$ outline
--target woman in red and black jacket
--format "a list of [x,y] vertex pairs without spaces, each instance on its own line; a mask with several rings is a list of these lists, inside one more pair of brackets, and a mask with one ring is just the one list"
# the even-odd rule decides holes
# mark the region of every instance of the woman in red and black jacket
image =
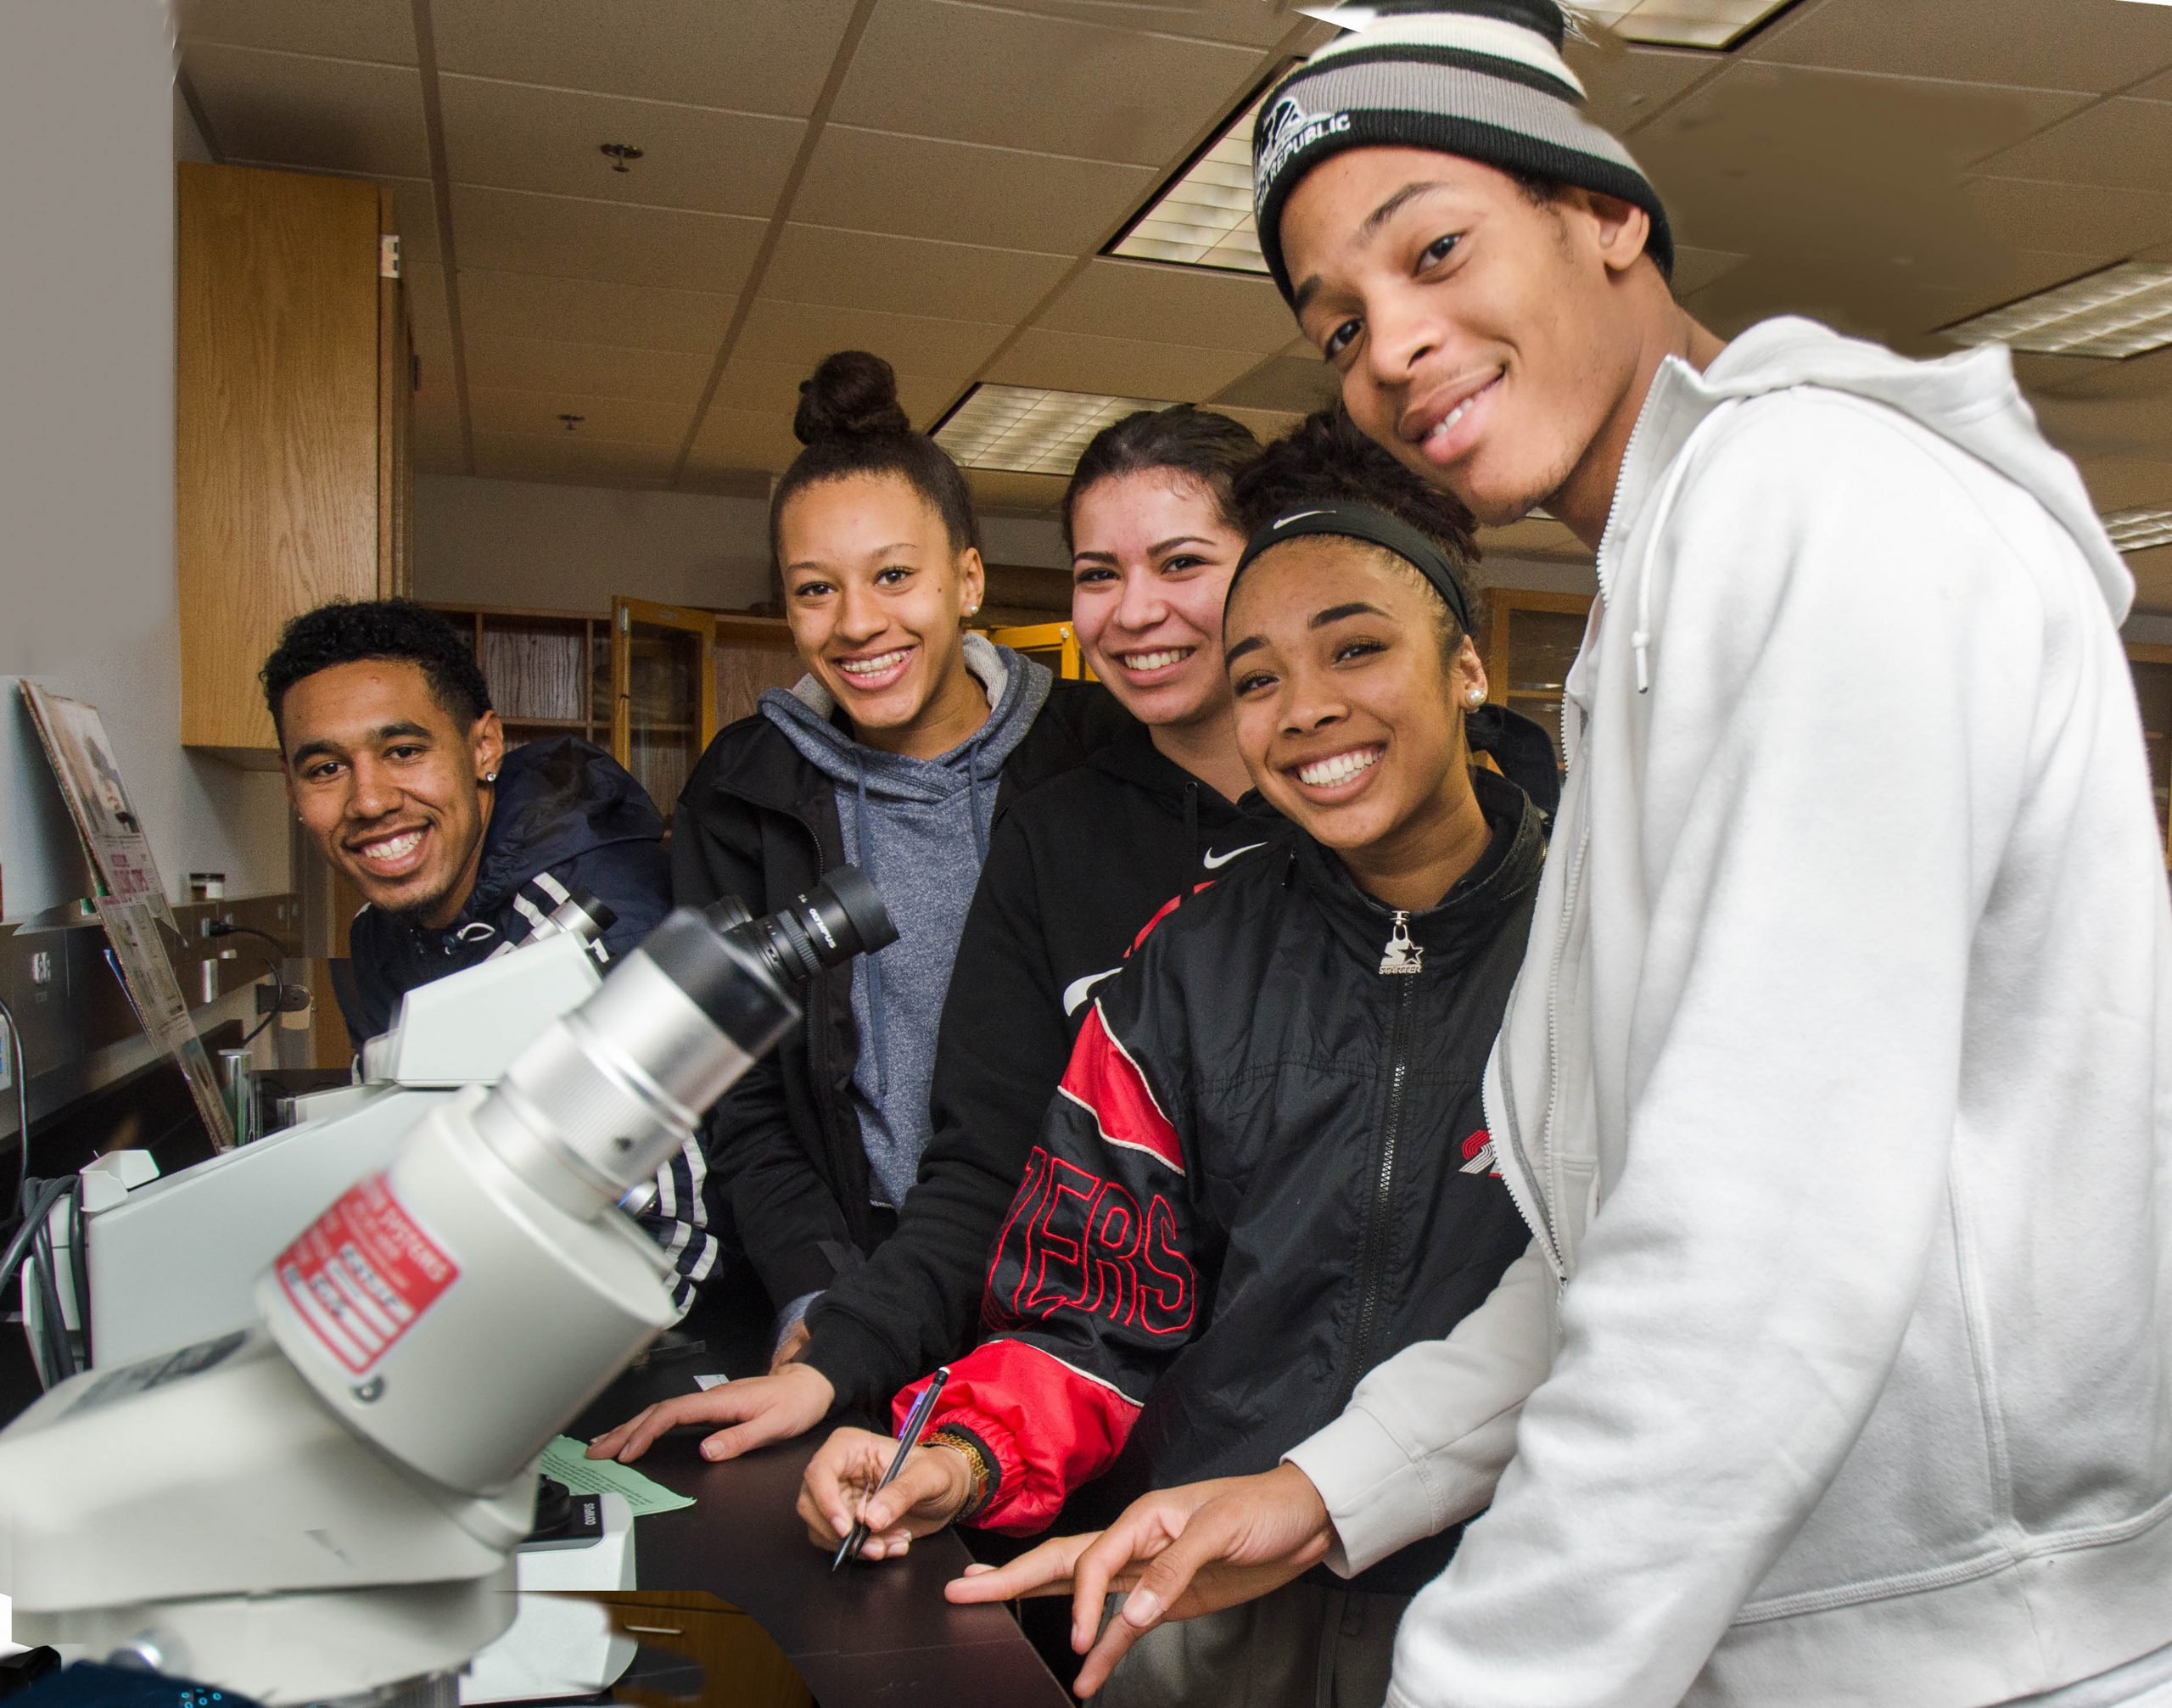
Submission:
[[[1090,1482],[1084,1519],[1145,1488],[1262,1470],[1340,1410],[1363,1374],[1408,1344],[1439,1337],[1486,1297],[1531,1235],[1493,1172],[1480,1091],[1484,1066],[1523,952],[1543,852],[1544,815],[1514,780],[1475,766],[1465,724],[1486,692],[1450,554],[1468,562],[1468,537],[1428,495],[1403,518],[1380,507],[1414,494],[1335,422],[1315,422],[1306,439],[1264,457],[1251,496],[1281,519],[1254,535],[1223,621],[1240,749],[1259,790],[1292,824],[1274,850],[1235,865],[1164,910],[1117,976],[1098,988],[992,1254],[980,1347],[954,1364],[929,1442],[887,1492],[867,1499],[895,1444],[867,1431],[839,1431],[810,1465],[800,1505],[814,1535],[834,1547],[865,1502],[873,1558],[954,1517],[1015,1534],[1043,1530]],[[1422,1543],[1347,1584],[1236,1609],[1256,1703],[1309,1700],[1321,1665],[1382,1692],[1401,1601],[1441,1569],[1455,1535]],[[1123,1701],[1221,1701],[1214,1620],[1157,1631],[1116,1674]],[[1542,736],[1524,752],[1534,790],[1551,797],[1553,754]]]

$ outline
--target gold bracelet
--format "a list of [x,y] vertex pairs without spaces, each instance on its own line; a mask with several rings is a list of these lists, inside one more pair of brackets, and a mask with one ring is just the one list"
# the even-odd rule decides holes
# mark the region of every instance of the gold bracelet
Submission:
[[928,1445],[947,1447],[960,1454],[966,1462],[971,1487],[968,1498],[956,1517],[960,1522],[976,1516],[989,1502],[993,1495],[993,1470],[978,1443],[959,1430],[939,1428],[925,1438]]

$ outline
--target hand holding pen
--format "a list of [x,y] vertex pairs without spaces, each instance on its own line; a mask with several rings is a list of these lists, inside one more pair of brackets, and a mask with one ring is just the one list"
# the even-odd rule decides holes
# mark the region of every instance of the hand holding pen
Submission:
[[813,1542],[833,1554],[832,1571],[848,1559],[882,1560],[904,1554],[910,1539],[942,1528],[958,1515],[971,1492],[971,1474],[959,1454],[945,1451],[919,1451],[949,1371],[943,1369],[932,1376],[896,1438],[850,1427],[835,1431],[809,1463],[797,1504]]

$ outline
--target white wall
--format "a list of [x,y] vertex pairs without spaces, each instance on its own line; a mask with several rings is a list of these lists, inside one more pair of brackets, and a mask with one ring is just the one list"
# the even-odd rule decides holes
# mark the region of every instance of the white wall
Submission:
[[0,883],[6,916],[21,916],[87,893],[87,882],[73,832],[15,686],[23,675],[98,706],[170,891],[182,893],[189,870],[222,869],[235,895],[282,890],[289,883],[283,798],[276,775],[244,773],[180,749],[174,515],[174,157],[188,128],[176,110],[171,22],[158,0],[8,0],[0,6],[0,156],[13,163],[0,186],[0,220],[12,260],[0,272],[0,317],[8,328],[8,375],[0,395]]
[[[766,501],[761,498],[610,489],[425,473],[414,481],[414,547],[417,596],[428,601],[602,612],[615,593],[672,603],[742,608],[768,596],[769,561]],[[997,563],[1068,567],[1055,522],[994,515],[982,520],[988,556]]]

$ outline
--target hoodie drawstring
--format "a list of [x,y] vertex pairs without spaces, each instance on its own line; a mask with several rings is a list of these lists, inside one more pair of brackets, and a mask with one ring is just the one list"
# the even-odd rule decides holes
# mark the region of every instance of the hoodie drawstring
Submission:
[[[878,949],[863,957],[868,973],[868,996],[871,1027],[876,1101],[884,1096],[886,1080],[886,1018],[882,992],[881,954]],[[877,882],[877,876],[865,837],[869,810],[864,762],[856,742],[853,747],[856,789],[856,807],[854,832],[855,863],[871,885]]]

